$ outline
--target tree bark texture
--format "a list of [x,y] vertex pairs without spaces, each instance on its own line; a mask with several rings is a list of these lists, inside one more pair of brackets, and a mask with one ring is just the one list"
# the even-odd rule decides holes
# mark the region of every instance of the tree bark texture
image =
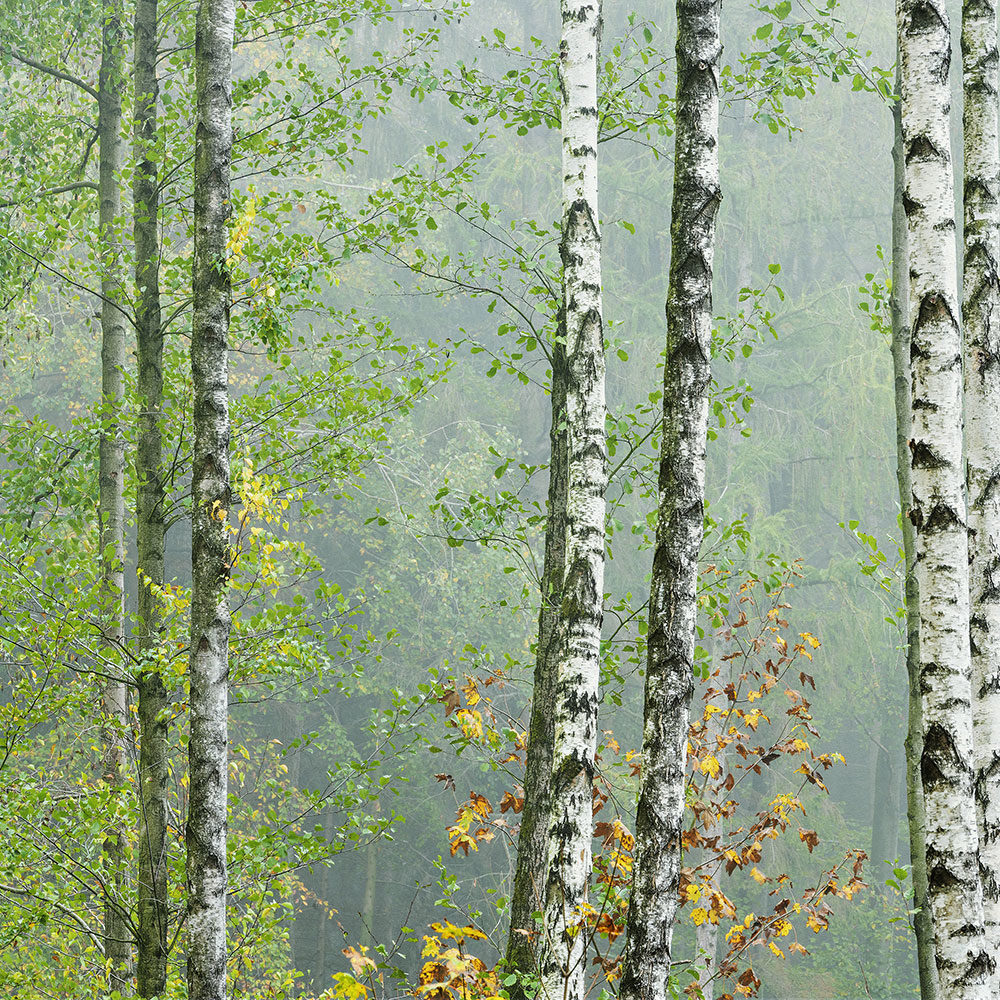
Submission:
[[[510,927],[505,962],[507,969],[527,974],[536,968],[536,922],[533,914],[542,911],[547,867],[554,723],[554,709],[566,540],[567,459],[565,325],[560,322],[552,354],[550,454],[547,515],[536,655],[526,757],[524,799],[517,848],[517,861],[512,894]],[[510,990],[512,1000],[524,1000],[520,981]]]
[[[906,664],[908,687],[907,731],[904,744],[909,844],[915,909],[914,923],[921,1000],[937,1000],[938,990],[932,921],[927,895],[927,875],[925,851],[925,814],[920,772],[922,738],[922,716],[920,687],[919,598],[916,574],[916,535],[911,517],[912,495],[909,445],[911,418],[910,334],[909,329],[907,225],[903,201],[905,174],[900,103],[893,103],[893,134],[894,192],[892,215],[892,291],[890,304],[892,329],[891,352],[893,368],[896,427],[896,466],[904,557]],[[898,59],[896,93],[900,93]]]
[[[121,652],[124,622],[124,480],[125,444],[123,428],[124,382],[127,349],[124,310],[125,268],[122,241],[122,201],[119,181],[122,170],[122,92],[124,80],[124,33],[122,0],[109,0],[102,7],[102,50],[98,89],[99,196],[99,242],[101,258],[101,345],[102,378],[99,451],[99,539],[101,558],[101,624],[107,672],[123,671]],[[104,943],[109,989],[126,993],[131,981],[131,929],[124,903],[124,832],[118,819],[113,818],[105,832]],[[123,677],[106,681],[102,693],[103,724],[102,771],[115,799],[122,794],[127,714],[126,685]]]
[[549,838],[540,965],[543,996],[550,1000],[582,1000],[586,992],[586,896],[591,871],[592,797],[596,747],[604,571],[607,461],[605,431],[606,420],[597,157],[598,129],[597,88],[601,24],[600,0],[561,0],[560,69],[563,193],[561,252],[566,345],[566,439],[567,458],[566,538],[556,677]]
[[234,0],[200,0],[196,24],[196,81],[197,101],[194,194],[193,324],[191,349],[194,407],[193,427],[194,443],[192,519],[192,584],[190,678],[190,802],[186,836],[188,896],[188,993],[190,1000],[226,1000],[226,891],[228,642],[230,626],[227,589],[230,558],[228,515],[231,501],[229,448],[228,375],[228,333],[231,290],[226,251],[232,150],[232,91],[231,74],[235,11]]
[[721,0],[678,0],[676,128],[671,233],[671,255],[666,312],[667,325],[657,527],[652,570],[644,712],[643,761],[636,820],[635,870],[627,924],[627,938],[620,995],[625,1000],[658,1000],[668,994],[672,929],[677,912],[690,699],[693,691],[693,662],[696,630],[698,555],[702,542],[712,313],[712,286],[716,215],[721,198],[718,153]]
[[969,626],[969,570],[962,445],[962,375],[949,114],[950,27],[946,7],[940,0],[900,0],[897,8],[901,73],[901,103],[911,308],[910,353],[912,369],[911,434],[912,520],[916,530],[916,568],[920,613],[920,680],[923,732],[920,767],[925,802],[928,893],[934,923],[936,962],[942,1000],[978,1000],[991,995],[987,981],[993,961],[985,946],[973,774],[973,723]]
[[[968,504],[972,678],[974,705],[975,783],[979,825],[980,874],[983,887],[986,946],[994,961],[1000,952],[1000,282],[997,271],[1000,260],[1000,94],[997,11],[995,0],[965,0],[962,19],[964,174],[964,281],[962,311],[965,339],[966,480]],[[990,993],[996,996],[1000,989],[995,960]]]
[[133,118],[136,166],[133,177],[133,216],[135,261],[139,415],[136,457],[137,499],[138,602],[135,632],[140,665],[137,678],[139,724],[140,811],[137,858],[137,992],[143,998],[160,996],[166,988],[167,933],[168,929],[167,870],[168,700],[159,664],[160,634],[163,627],[162,605],[153,588],[162,588],[164,581],[164,489],[162,463],[163,353],[159,283],[157,124],[158,81],[156,71],[158,24],[157,0],[136,0],[134,20],[134,59],[135,105]]

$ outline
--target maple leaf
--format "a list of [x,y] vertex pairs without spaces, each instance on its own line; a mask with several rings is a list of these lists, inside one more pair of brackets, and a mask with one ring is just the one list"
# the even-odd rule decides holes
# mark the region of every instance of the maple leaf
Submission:
[[462,686],[461,690],[465,694],[467,705],[471,707],[475,706],[481,699],[475,679],[466,674],[466,683]]
[[[504,813],[509,810],[513,810],[516,814],[522,812],[524,805],[524,798],[515,796],[509,790],[505,792],[500,804],[501,813]],[[599,836],[595,831],[595,836]]]
[[711,755],[701,761],[699,766],[702,773],[707,774],[714,778],[718,775],[721,769],[721,765],[717,758]]
[[438,702],[443,703],[446,707],[446,717],[450,715],[453,711],[457,711],[461,705],[461,699],[458,691],[453,684],[452,687],[445,689],[444,693],[436,699]]
[[443,773],[436,773],[434,776],[437,781],[444,782],[446,790],[455,790],[455,784],[453,776],[451,774]]
[[812,853],[813,849],[819,844],[819,839],[815,830],[807,830],[800,827],[798,832],[802,842],[806,843],[809,853]]
[[366,1000],[368,993],[368,987],[349,973],[343,972],[332,974],[335,983],[334,996],[343,1000]]
[[491,803],[483,796],[470,790],[470,800],[475,813],[484,818],[490,815],[493,810]]
[[368,948],[365,946],[361,946],[360,950],[353,947],[342,949],[342,953],[348,958],[355,976],[368,975],[371,970],[375,970],[377,966],[375,961],[366,955]]

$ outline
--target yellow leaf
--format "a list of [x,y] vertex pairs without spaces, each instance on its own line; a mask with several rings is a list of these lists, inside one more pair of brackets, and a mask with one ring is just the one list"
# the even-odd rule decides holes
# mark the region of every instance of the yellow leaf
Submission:
[[766,876],[755,866],[752,869],[750,874],[758,884],[764,884],[767,880]]
[[709,756],[702,761],[699,766],[702,773],[711,775],[713,778],[717,776],[721,769],[720,762],[713,756]]
[[344,1000],[367,1000],[368,992],[367,986],[348,973],[340,972],[333,975],[335,986],[334,996]]
[[691,912],[691,919],[695,926],[700,926],[705,923],[708,918],[708,913],[704,908],[698,907]]

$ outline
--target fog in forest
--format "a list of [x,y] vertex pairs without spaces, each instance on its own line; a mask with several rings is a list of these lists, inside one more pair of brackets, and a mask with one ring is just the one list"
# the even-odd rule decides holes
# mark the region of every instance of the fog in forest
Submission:
[[[235,139],[227,251],[233,276],[229,371],[232,475],[229,679],[229,978],[232,997],[459,997],[431,965],[454,946],[492,971],[506,950],[537,632],[550,442],[550,346],[558,320],[560,185],[557,3],[433,3],[274,3],[238,4],[233,62]],[[712,375],[693,720],[687,826],[732,772],[731,811],[701,833],[759,845],[751,863],[705,862],[732,911],[718,915],[691,887],[673,931],[678,991],[693,981],[707,920],[719,962],[738,928],[788,898],[788,927],[741,952],[764,998],[919,997],[904,752],[908,684],[890,319],[894,10],[849,2],[724,6]],[[191,301],[195,3],[159,6],[160,120],[150,156],[159,161],[166,551],[157,652],[139,653],[136,444],[143,402],[136,375],[132,7],[126,4],[121,214],[110,236],[97,225],[96,89],[101,55],[100,4],[5,0],[0,7],[0,410],[0,813],[0,994],[13,998],[105,996],[101,935],[109,883],[130,911],[142,831],[136,685],[127,682],[120,788],[103,779],[101,690],[109,672],[137,676],[152,656],[165,677],[168,997],[186,997],[184,912],[192,482]],[[604,3],[600,175],[609,450],[608,518],[592,898],[623,881],[634,818],[642,738],[645,617],[653,539],[673,170],[674,10],[666,2]],[[101,408],[101,282],[127,320],[121,431],[125,444],[124,639],[109,652],[102,616],[98,441],[116,417]],[[723,681],[735,670],[752,689],[740,741],[712,757]],[[592,996],[615,991],[621,927],[595,916]],[[846,887],[862,851],[864,888],[826,895],[817,913],[791,909],[832,873]],[[961,137],[956,7],[953,134]],[[750,760],[742,750],[779,742],[784,750]],[[682,864],[701,866],[709,848],[691,845]],[[67,80],[39,72],[30,62],[60,65]],[[713,998],[734,991],[736,979],[711,986]],[[788,654],[771,681],[763,662]]]

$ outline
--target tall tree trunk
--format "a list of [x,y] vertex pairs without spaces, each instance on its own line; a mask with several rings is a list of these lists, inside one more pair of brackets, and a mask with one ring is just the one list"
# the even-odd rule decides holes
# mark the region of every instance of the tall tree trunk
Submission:
[[[526,757],[524,795],[511,906],[511,920],[505,960],[506,968],[526,974],[534,971],[536,962],[535,913],[542,911],[547,864],[554,723],[554,705],[566,540],[567,460],[565,324],[560,319],[552,353],[550,453],[547,515],[536,655]],[[512,1000],[523,1000],[524,991],[519,981],[510,990]]]
[[366,852],[366,873],[365,888],[362,907],[361,943],[373,949],[377,943],[375,935],[376,890],[377,882],[377,843],[373,840],[368,846]]
[[898,853],[898,794],[900,785],[889,750],[896,730],[897,721],[891,712],[885,712],[876,750],[873,786],[872,831],[869,856],[873,864],[879,871],[884,861],[893,862]]
[[970,617],[974,706],[975,782],[979,824],[979,857],[987,950],[994,958],[991,995],[1000,992],[995,960],[1000,953],[1000,280],[1000,92],[997,11],[995,0],[964,0],[962,25],[964,170],[964,283],[962,308],[965,337],[966,484],[969,507]]
[[135,89],[134,129],[136,165],[133,180],[138,376],[139,413],[136,470],[138,486],[137,531],[139,579],[136,639],[140,666],[137,678],[140,732],[139,761],[141,805],[138,840],[137,881],[137,988],[140,997],[155,997],[165,992],[168,924],[167,869],[168,700],[159,664],[160,634],[163,627],[162,605],[154,590],[164,584],[164,488],[162,467],[163,347],[159,287],[159,249],[158,230],[159,196],[156,155],[158,82],[156,72],[158,25],[157,0],[137,0],[134,21],[134,67]]
[[[102,398],[99,449],[99,483],[102,633],[108,672],[123,671],[121,652],[124,620],[124,479],[125,445],[122,424],[126,335],[123,309],[125,276],[122,243],[122,202],[119,181],[122,170],[122,89],[124,81],[124,40],[122,0],[107,0],[102,9],[102,50],[98,90],[99,190],[99,236],[101,259]],[[108,866],[104,885],[104,944],[110,989],[126,993],[131,977],[131,931],[124,903],[124,832],[115,816],[106,830],[104,848]],[[103,717],[102,770],[115,798],[122,794],[127,711],[126,686],[123,676],[106,682],[102,693]]]
[[916,530],[916,567],[920,613],[920,686],[922,701],[923,740],[920,763],[926,815],[926,859],[940,993],[943,1000],[977,1000],[991,996],[987,979],[994,960],[986,950],[973,777],[973,724],[969,627],[969,575],[962,445],[962,375],[949,114],[950,25],[942,0],[901,0],[898,6],[902,121],[910,278],[912,387],[911,432],[912,520]]
[[671,233],[671,255],[666,312],[667,324],[657,529],[652,570],[644,715],[643,762],[636,821],[636,860],[628,917],[621,995],[625,1000],[658,1000],[668,994],[672,931],[677,909],[688,731],[696,625],[698,558],[703,532],[715,223],[720,198],[718,147],[721,0],[678,0],[676,128]]
[[561,251],[563,311],[565,317],[567,382],[566,386],[567,468],[566,539],[555,695],[549,836],[540,965],[543,995],[550,1000],[582,1000],[586,991],[586,897],[591,868],[592,799],[596,746],[603,593],[607,469],[605,427],[606,421],[597,158],[598,131],[597,88],[601,23],[601,0],[562,0],[560,58],[563,200]]
[[[896,427],[896,467],[904,555],[905,591],[906,666],[908,686],[908,707],[907,730],[904,744],[908,827],[915,914],[914,921],[921,1000],[936,1000],[938,992],[931,913],[927,897],[927,875],[925,851],[925,812],[919,768],[922,744],[922,716],[919,678],[920,652],[920,614],[915,562],[916,556],[915,529],[910,517],[912,498],[909,446],[911,415],[910,337],[909,326],[907,225],[903,202],[905,175],[900,104],[898,100],[892,106],[893,134],[894,192],[892,214],[892,279],[891,312],[892,331],[891,352],[893,368]],[[900,94],[900,73],[897,59],[896,95]]]
[[[317,943],[317,982],[325,982],[329,977],[327,970],[327,946],[329,934],[328,922],[333,909],[330,901],[333,887],[331,876],[333,865],[329,859],[324,863],[321,881],[322,896]],[[333,844],[335,825],[334,807],[330,806],[326,811],[324,830],[325,841],[328,846]],[[375,865],[369,857],[369,866]],[[369,878],[374,884],[374,874]],[[374,845],[369,845],[370,852]],[[322,985],[318,990],[322,992]]]
[[230,557],[228,514],[231,503],[228,394],[228,334],[231,287],[226,252],[232,149],[232,90],[231,73],[235,12],[235,0],[200,0],[196,24],[196,76],[197,108],[194,191],[193,321],[191,350],[194,408],[194,451],[192,493],[192,586],[190,664],[190,733],[189,746],[190,802],[186,836],[188,895],[188,992],[190,1000],[226,1000],[226,892],[228,643],[230,624],[227,589]]

